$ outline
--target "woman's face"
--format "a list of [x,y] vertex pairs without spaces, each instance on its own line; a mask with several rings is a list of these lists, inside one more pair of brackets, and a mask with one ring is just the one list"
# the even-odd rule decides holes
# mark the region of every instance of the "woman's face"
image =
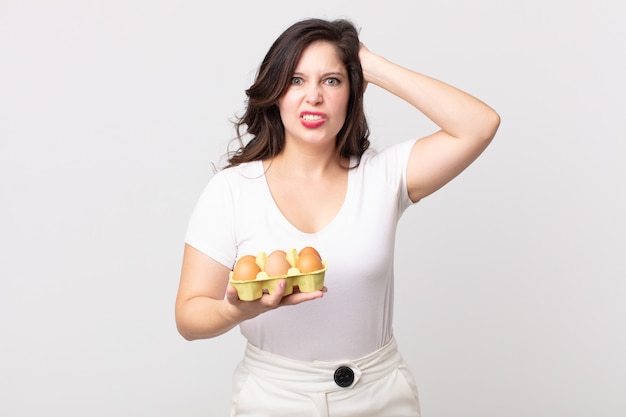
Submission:
[[285,136],[286,142],[298,142],[314,145],[332,144],[334,149],[336,137],[345,122],[350,91],[349,80],[347,70],[339,58],[335,46],[328,42],[319,41],[311,44],[303,52],[292,77],[291,83],[282,97],[278,100],[278,105],[285,130]]

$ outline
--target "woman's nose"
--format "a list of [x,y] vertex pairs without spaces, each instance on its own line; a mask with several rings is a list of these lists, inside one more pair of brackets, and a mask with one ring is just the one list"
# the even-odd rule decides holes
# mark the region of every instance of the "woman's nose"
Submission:
[[306,98],[307,102],[311,104],[318,104],[322,103],[323,99],[321,89],[318,85],[311,85],[307,91]]

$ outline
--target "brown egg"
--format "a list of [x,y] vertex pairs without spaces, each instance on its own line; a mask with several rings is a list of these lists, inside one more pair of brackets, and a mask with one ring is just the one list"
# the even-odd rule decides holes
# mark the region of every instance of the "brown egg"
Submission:
[[314,248],[310,246],[305,246],[307,247],[302,248],[299,253],[299,256],[301,256],[305,254],[313,254],[318,257],[318,259],[322,260],[321,256],[318,251]]
[[288,271],[291,266],[287,260],[286,256],[286,252],[283,250],[274,250],[267,258],[264,267],[264,271],[271,277],[285,275]]
[[244,260],[250,260],[248,261],[256,262],[256,256],[248,254],[249,255],[245,255],[240,258],[239,258],[238,262]]
[[257,263],[248,259],[241,258],[236,264],[233,271],[232,279],[236,281],[241,281],[256,280],[257,273],[261,271],[261,269]]
[[311,253],[305,253],[299,256],[295,266],[303,273],[307,273],[323,269],[323,265],[317,254]]

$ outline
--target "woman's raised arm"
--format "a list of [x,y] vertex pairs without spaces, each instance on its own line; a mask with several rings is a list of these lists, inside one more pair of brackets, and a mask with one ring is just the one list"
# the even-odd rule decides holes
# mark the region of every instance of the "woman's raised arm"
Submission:
[[416,141],[411,153],[407,173],[407,186],[410,198],[415,202],[439,189],[459,174],[477,158],[492,140],[500,124],[500,117],[494,110],[478,99],[458,89],[438,80],[403,67],[369,51],[366,47],[362,46],[359,54],[366,82],[376,85],[408,102],[442,129]]

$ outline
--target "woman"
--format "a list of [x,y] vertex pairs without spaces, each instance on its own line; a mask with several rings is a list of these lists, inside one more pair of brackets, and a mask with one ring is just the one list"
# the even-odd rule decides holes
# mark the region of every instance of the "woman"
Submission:
[[[260,67],[255,82],[247,91],[247,109],[236,125],[242,147],[230,157],[228,166],[213,177],[205,189],[193,213],[186,236],[180,284],[176,302],[176,318],[179,332],[188,340],[216,337],[237,326],[248,341],[244,358],[235,372],[232,416],[419,416],[419,403],[414,379],[398,351],[392,331],[393,299],[393,259],[396,225],[405,209],[442,187],[472,163],[492,140],[499,125],[499,116],[487,105],[454,87],[400,66],[372,52],[359,42],[357,30],[349,21],[310,19],[295,23],[275,40]],[[236,289],[229,285],[229,274],[238,258],[247,254],[308,246],[316,248],[328,264],[323,290],[285,295],[284,280],[275,291],[251,302],[239,300]],[[373,84],[405,100],[439,126],[440,130],[418,140],[403,141],[378,152],[369,149],[369,132],[363,109],[363,95],[367,84]],[[244,147],[243,135],[251,138]]]

